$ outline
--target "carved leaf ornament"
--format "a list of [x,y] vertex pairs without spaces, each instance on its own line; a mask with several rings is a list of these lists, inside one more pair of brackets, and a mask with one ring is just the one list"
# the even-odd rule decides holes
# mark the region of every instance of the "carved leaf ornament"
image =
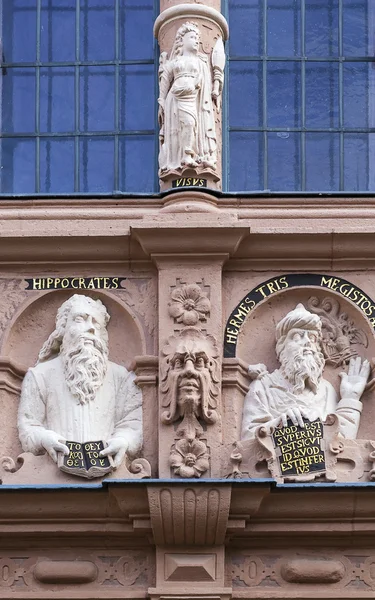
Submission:
[[352,344],[356,344],[368,347],[368,340],[366,334],[355,326],[354,322],[349,317],[347,313],[340,311],[340,304],[335,298],[325,298],[321,301],[316,297],[311,297],[308,302],[308,306],[311,311],[320,316],[322,323],[322,347],[323,353],[326,359],[326,364],[330,364],[336,367],[343,366],[349,362],[351,358],[358,355]]

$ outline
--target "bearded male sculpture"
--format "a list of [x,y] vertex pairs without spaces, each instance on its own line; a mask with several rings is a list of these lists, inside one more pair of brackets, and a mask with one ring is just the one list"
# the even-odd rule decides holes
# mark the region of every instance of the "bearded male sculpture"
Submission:
[[74,295],[59,307],[56,319],[56,328],[41,349],[36,366],[28,370],[23,383],[18,419],[19,435],[23,450],[38,455],[47,452],[56,463],[60,452],[68,456],[69,450],[65,443],[68,439],[83,443],[101,439],[106,445],[100,456],[112,456],[115,468],[121,464],[126,454],[134,455],[140,450],[142,443],[142,395],[135,383],[135,374],[127,369],[108,360],[108,338],[107,327],[109,316],[105,307],[100,300],[94,300],[86,296]]
[[289,418],[294,425],[304,426],[303,418],[313,421],[319,417],[323,422],[329,414],[335,413],[338,418],[341,436],[350,439],[355,439],[358,431],[362,409],[361,397],[364,391],[370,372],[369,362],[358,357],[350,360],[348,373],[341,373],[340,397],[339,401],[332,385],[322,377],[325,363],[321,349],[322,325],[320,317],[306,310],[302,304],[298,304],[296,308],[285,316],[276,327],[276,351],[281,367],[270,374],[263,364],[248,367],[253,381],[245,398],[242,429],[242,439],[254,439],[256,430],[261,426],[269,430],[280,425],[286,426]]

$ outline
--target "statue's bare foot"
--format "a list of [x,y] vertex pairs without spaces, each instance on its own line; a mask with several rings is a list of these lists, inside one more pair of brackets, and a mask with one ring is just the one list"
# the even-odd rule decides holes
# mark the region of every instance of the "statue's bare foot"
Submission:
[[217,169],[216,168],[216,163],[212,161],[206,160],[204,161],[202,161],[202,165],[207,168]]
[[194,168],[198,166],[198,163],[194,160],[192,158],[188,158],[183,161],[182,162],[182,166],[190,167],[194,167]]

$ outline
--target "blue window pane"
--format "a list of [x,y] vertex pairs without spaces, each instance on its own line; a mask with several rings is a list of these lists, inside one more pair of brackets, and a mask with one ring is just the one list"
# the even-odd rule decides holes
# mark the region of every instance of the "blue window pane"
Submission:
[[152,93],[154,84],[154,70],[152,65],[129,65],[120,68],[120,130],[153,130],[155,126],[155,106],[154,97]]
[[300,148],[300,133],[278,132],[280,133],[268,133],[268,189],[284,191],[301,189],[301,180],[300,167],[301,163]]
[[19,133],[35,132],[35,68],[29,68],[6,68],[6,74],[2,77],[3,95],[2,118],[2,131],[6,133],[14,132]]
[[74,73],[74,68],[64,67],[40,68],[40,128],[41,132],[70,132],[75,130],[75,107],[74,88],[75,84]]
[[356,127],[368,127],[369,120],[368,116],[369,108],[369,72],[374,77],[373,67],[367,63],[345,63],[343,67],[344,71],[344,126],[353,128]]
[[81,131],[113,131],[115,122],[114,117],[115,91],[115,76],[114,67],[81,67],[80,72],[80,127]]
[[141,193],[139,192],[149,193],[154,191],[155,184],[154,179],[155,172],[154,168],[155,160],[155,140],[153,136],[142,135],[144,136],[130,135],[132,136],[121,136],[119,142],[119,160],[120,190],[126,191],[132,193]]
[[102,193],[107,192],[112,192],[114,187],[114,142],[113,138],[99,136],[94,138],[86,137],[80,139],[80,190],[83,192]]
[[80,23],[80,36],[81,40],[80,55],[81,60],[93,61],[112,60],[115,58],[115,42],[114,27],[115,23],[114,0],[81,0]]
[[35,193],[35,140],[24,138],[6,138],[1,140],[1,144],[0,148],[1,154],[1,193],[26,194]]
[[306,126],[310,128],[316,127],[323,128],[329,128],[338,127],[339,123],[339,96],[338,92],[339,86],[339,68],[337,63],[321,62],[307,62],[306,67]]
[[268,69],[267,85],[268,95],[268,126],[273,127],[298,127],[301,123],[301,66],[299,62],[268,62]]
[[42,0],[41,7],[41,15],[40,54],[42,62],[52,62],[73,61],[75,58],[75,35],[76,13],[76,0],[53,0],[53,4],[50,0]]
[[373,36],[373,27],[371,27],[368,12],[368,2],[373,3],[373,0],[343,0],[343,54],[346,56],[368,56],[369,52],[369,30]]
[[229,23],[232,34],[229,39],[230,56],[258,56],[262,54],[263,44],[263,4],[262,0],[229,0]]
[[366,191],[369,189],[375,190],[374,176],[369,174],[369,165],[371,165],[371,172],[374,172],[373,166],[374,162],[375,149],[374,144],[375,141],[373,133],[369,135],[365,134],[344,134],[344,182],[345,190],[352,191]]
[[339,51],[339,11],[338,0],[305,0],[306,4],[305,12],[306,28],[305,42],[306,46],[306,55],[315,57],[329,57],[337,56]]
[[306,133],[306,189],[310,190],[331,191],[339,189],[339,134],[327,133]]
[[241,61],[232,63],[229,78],[229,119],[231,127],[243,127],[260,126],[262,121],[262,65],[257,62],[249,62]]
[[154,12],[154,4],[153,0],[120,0],[120,55],[123,60],[153,59],[154,51],[154,46],[153,25],[156,16]]
[[232,191],[257,190],[263,190],[263,161],[264,157],[263,134],[255,132],[230,132],[230,188]]
[[70,193],[74,186],[74,139],[67,138],[57,139],[47,139],[40,140],[40,163],[41,167],[40,178],[40,189],[42,193]]
[[270,56],[286,56],[291,57],[301,55],[301,29],[300,31],[301,21],[300,10],[301,0],[269,0],[267,7],[267,54]]
[[2,2],[3,41],[2,39],[4,61],[8,63],[13,62],[34,62],[36,59],[36,8],[35,3],[28,0],[6,0]]

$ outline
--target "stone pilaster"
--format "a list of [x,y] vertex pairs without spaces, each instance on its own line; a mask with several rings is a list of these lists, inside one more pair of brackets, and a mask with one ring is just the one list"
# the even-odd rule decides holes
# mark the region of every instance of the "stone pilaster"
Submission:
[[[196,222],[194,226],[184,227],[133,228],[133,233],[145,252],[150,256],[158,267],[159,318],[159,478],[214,478],[221,476],[220,451],[223,442],[221,388],[222,309],[222,266],[235,249],[248,230],[240,227],[202,227]],[[193,389],[188,388],[193,379]]]
[[[209,0],[198,4],[194,2],[182,2],[178,0],[161,0],[161,12],[155,22],[154,31],[160,45],[159,92],[159,118],[161,151],[159,157],[159,173],[161,190],[177,187],[195,186],[221,190],[222,168],[222,92],[224,81],[224,68],[225,60],[223,43],[228,37],[228,25],[220,10],[220,0]],[[198,73],[190,63],[184,63],[184,49],[176,50],[176,36],[184,24],[194,24],[199,34],[198,63]],[[192,87],[189,100],[185,94],[189,83]],[[190,132],[184,140],[183,130],[190,127]],[[175,60],[178,53],[181,64],[176,68]],[[173,88],[175,80],[179,81],[178,85],[179,91]],[[179,93],[185,88],[184,94]]]

